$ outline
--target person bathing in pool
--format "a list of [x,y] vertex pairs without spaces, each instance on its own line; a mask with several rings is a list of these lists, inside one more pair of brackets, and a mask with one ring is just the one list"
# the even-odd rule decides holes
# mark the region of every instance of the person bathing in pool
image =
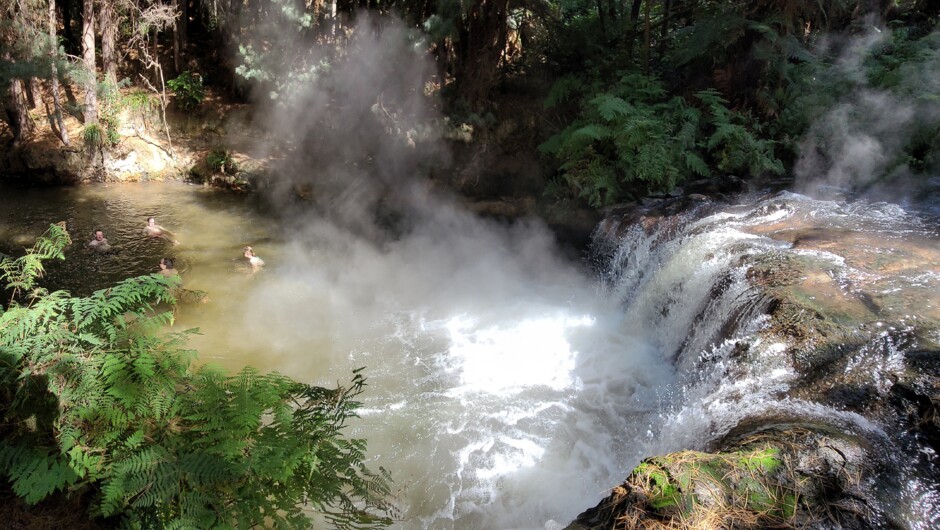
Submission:
[[256,256],[251,246],[245,246],[243,249],[243,253],[244,257],[248,259],[248,262],[251,267],[253,272],[257,270],[265,265],[263,259],[258,256]]
[[108,241],[105,237],[103,231],[98,229],[93,232],[93,238],[88,244],[88,246],[96,250],[103,252],[109,250],[110,246]]
[[180,275],[178,271],[175,267],[175,263],[173,258],[163,257],[165,258],[161,258],[159,265],[159,274],[169,277]]
[[148,217],[147,222],[144,228],[144,234],[150,237],[155,237],[153,238],[161,237],[169,241],[174,245],[178,245],[179,243],[172,232],[157,224],[154,217]]

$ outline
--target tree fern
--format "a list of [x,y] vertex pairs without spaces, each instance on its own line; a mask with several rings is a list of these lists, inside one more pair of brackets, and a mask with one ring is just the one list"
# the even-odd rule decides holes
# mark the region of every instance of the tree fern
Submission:
[[603,94],[593,99],[590,104],[596,107],[598,113],[604,121],[611,122],[624,117],[629,116],[632,112],[631,106],[624,100],[610,94]]
[[582,79],[576,76],[565,76],[555,81],[551,88],[544,104],[546,108],[554,107],[571,98],[577,98],[587,87]]

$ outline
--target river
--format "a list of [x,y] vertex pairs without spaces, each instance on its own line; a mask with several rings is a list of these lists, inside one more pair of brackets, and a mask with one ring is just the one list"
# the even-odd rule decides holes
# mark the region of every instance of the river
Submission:
[[[481,219],[447,202],[422,212],[419,220],[389,238],[355,232],[310,209],[270,205],[256,197],[183,184],[85,185],[66,189],[0,189],[0,252],[14,253],[31,242],[51,223],[65,220],[73,241],[64,264],[49,267],[48,285],[83,295],[129,276],[155,272],[161,256],[175,257],[186,289],[207,293],[205,299],[181,304],[174,327],[202,331],[189,342],[202,359],[234,371],[246,365],[281,372],[305,382],[330,386],[348,381],[355,368],[364,367],[368,380],[361,417],[347,434],[369,440],[370,466],[390,469],[403,515],[396,529],[560,529],[618,484],[643,457],[686,448],[700,449],[759,407],[772,407],[776,391],[792,382],[792,367],[784,364],[752,368],[730,383],[703,358],[728,360],[729,343],[756,335],[764,321],[752,302],[742,255],[783,251],[795,245],[780,235],[790,229],[763,229],[786,218],[813,219],[813,201],[794,195],[776,199],[798,207],[777,208],[771,203],[687,215],[681,224],[648,233],[624,229],[594,268],[557,247],[551,233],[538,221],[510,223]],[[142,230],[149,215],[174,233],[180,244],[144,237]],[[911,472],[917,491],[905,497],[908,508],[922,501],[936,482],[920,478]],[[95,229],[103,229],[113,248],[101,254],[84,247]],[[250,244],[267,266],[252,274],[240,254]],[[920,528],[938,512],[935,503],[925,516],[908,516],[910,528]],[[913,236],[935,242],[935,228],[919,227]],[[937,276],[924,276],[924,293],[936,292]],[[827,222],[846,215],[836,209],[826,214]]]

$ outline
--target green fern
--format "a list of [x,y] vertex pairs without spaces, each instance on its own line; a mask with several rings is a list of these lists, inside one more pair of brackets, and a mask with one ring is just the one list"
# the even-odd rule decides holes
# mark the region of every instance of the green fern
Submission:
[[643,193],[668,191],[691,176],[709,176],[715,168],[722,173],[747,172],[757,174],[782,171],[782,164],[773,154],[773,143],[759,138],[743,125],[749,121],[745,115],[732,111],[716,90],[698,92],[694,100],[668,96],[658,81],[651,77],[629,74],[620,77],[618,82],[596,94],[583,97],[581,115],[567,128],[540,146],[540,150],[558,158],[563,179],[572,192],[598,208],[629,198],[631,191]]
[[36,293],[23,305],[16,295],[0,318],[0,391],[12,398],[1,404],[0,473],[26,502],[36,503],[57,492],[89,496],[93,515],[120,517],[129,527],[188,528],[245,528],[265,526],[305,529],[311,526],[301,504],[315,505],[338,528],[375,528],[390,524],[390,479],[386,473],[373,474],[365,465],[365,441],[344,438],[342,430],[359,405],[354,398],[364,387],[364,377],[357,371],[349,388],[327,389],[305,385],[278,374],[263,374],[248,368],[232,377],[207,367],[192,368],[193,353],[182,348],[189,333],[166,334],[162,327],[171,320],[171,312],[157,312],[159,305],[175,303],[172,294],[178,283],[157,274],[130,279],[86,297],[72,297],[63,292],[46,293],[36,288],[43,259],[59,257],[68,237],[55,227],[21,258],[0,263],[6,281]]
[[25,255],[15,259],[7,256],[0,257],[0,285],[5,284],[13,293],[14,298],[20,293],[32,290],[45,271],[43,262],[50,259],[65,259],[63,249],[72,242],[63,223],[53,225],[41,236],[37,240],[33,247],[27,250]]

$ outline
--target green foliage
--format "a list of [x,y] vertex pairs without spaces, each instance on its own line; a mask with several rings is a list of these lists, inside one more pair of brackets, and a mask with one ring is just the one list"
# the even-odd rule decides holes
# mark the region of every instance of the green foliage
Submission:
[[147,124],[160,119],[160,102],[157,95],[147,91],[141,90],[131,90],[121,95],[117,102],[118,108],[130,119],[136,118]]
[[[25,305],[15,298],[0,317],[0,472],[25,501],[35,503],[58,491],[91,499],[91,514],[118,519],[128,528],[309,528],[311,523],[302,505],[325,518],[336,528],[370,528],[388,525],[393,508],[388,502],[390,477],[384,470],[374,474],[364,465],[366,441],[346,438],[342,432],[355,413],[366,380],[357,370],[349,387],[330,389],[303,384],[278,374],[261,374],[249,367],[232,377],[208,367],[192,367],[193,353],[182,348],[188,332],[167,334],[163,328],[172,321],[172,312],[161,309],[173,304],[177,279],[154,275],[132,278],[87,297],[73,297],[64,292],[37,293]],[[4,281],[21,290],[36,284],[43,257],[59,257],[67,239],[64,229],[54,226],[24,257],[0,261]]]
[[0,91],[6,92],[14,78],[23,80],[33,77],[47,78],[51,72],[49,52],[49,47],[53,45],[45,32],[44,19],[42,9],[38,2],[26,1],[4,2],[0,5]]
[[211,171],[221,173],[230,173],[234,174],[238,170],[238,166],[229,151],[222,149],[217,149],[212,151],[208,154],[206,159],[207,165]]
[[95,152],[103,148],[106,144],[106,131],[98,124],[89,124],[84,127],[82,134],[83,143],[89,152]]
[[872,177],[885,178],[894,173],[908,175],[912,172],[930,175],[940,167],[940,118],[935,109],[940,97],[937,66],[940,62],[940,34],[921,31],[910,27],[899,27],[888,33],[878,33],[861,40],[849,50],[824,50],[817,60],[791,65],[787,70],[788,89],[781,97],[784,110],[770,132],[780,138],[783,146],[795,151],[803,144],[814,146],[824,153],[838,152],[840,143],[855,135],[862,135],[878,144],[883,153]]
[[699,91],[692,103],[679,96],[669,96],[659,81],[654,78],[637,74],[625,74],[609,88],[598,83],[591,87],[572,78],[562,79],[551,92],[548,103],[553,104],[573,96],[581,98],[581,112],[571,125],[542,145],[539,149],[558,158],[563,178],[571,190],[594,206],[605,206],[639,193],[668,191],[691,176],[709,176],[713,167],[723,173],[747,171],[752,174],[783,171],[782,163],[773,156],[773,143],[759,138],[754,127],[748,128],[748,117],[727,108],[727,103],[713,90]]
[[99,105],[98,109],[99,121],[103,126],[99,132],[101,134],[100,145],[110,147],[117,145],[120,141],[120,118],[119,114],[122,107],[123,98],[120,89],[129,84],[129,80],[125,79],[115,83],[107,79],[97,85]]
[[50,259],[57,259],[61,260],[65,258],[63,249],[70,244],[71,240],[63,224],[50,225],[49,230],[38,239],[32,248],[28,249],[25,255],[17,259],[11,259],[4,257],[0,262],[0,285],[5,285],[15,297],[20,293],[29,291],[34,288],[38,279],[42,278],[45,271],[43,262]]
[[195,108],[202,102],[205,97],[205,93],[202,76],[198,74],[194,74],[189,71],[183,71],[179,76],[166,82],[167,86],[172,90],[176,96],[178,105],[184,110],[191,110]]
[[135,90],[124,94],[120,101],[121,107],[130,111],[145,114],[159,106],[159,102],[154,94],[141,90]]

